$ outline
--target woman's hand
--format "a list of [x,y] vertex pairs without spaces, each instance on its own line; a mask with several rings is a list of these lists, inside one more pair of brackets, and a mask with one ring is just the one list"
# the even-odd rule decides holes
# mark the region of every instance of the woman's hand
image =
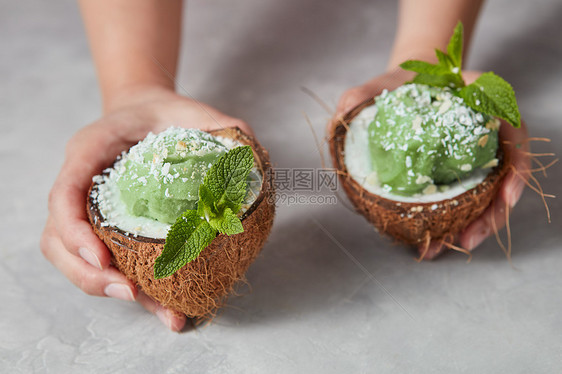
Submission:
[[245,132],[252,134],[250,127],[242,121],[228,116],[204,104],[178,95],[168,88],[152,86],[131,88],[122,92],[113,100],[104,117],[76,133],[67,144],[65,161],[49,195],[49,216],[41,240],[41,250],[45,257],[73,283],[88,295],[107,296],[131,301],[136,300],[148,310],[156,315],[173,331],[180,331],[186,322],[186,317],[165,308],[137,290],[134,284],[110,264],[111,253],[93,231],[86,214],[86,196],[93,176],[112,165],[117,155],[126,150],[146,136],[149,131],[159,132],[170,126],[186,127],[207,130],[237,126]]
[[[504,121],[501,121],[500,138],[507,143],[507,150],[511,155],[511,164],[519,172],[519,176],[515,171],[510,170],[504,179],[494,200],[482,215],[457,236],[456,240],[461,247],[471,251],[483,242],[486,238],[492,234],[494,225],[499,231],[505,224],[506,220],[505,207],[513,208],[521,196],[526,182],[520,177],[525,175],[530,166],[529,156],[527,155],[528,149],[526,124],[522,123],[521,129],[516,129]],[[407,81],[413,78],[414,73],[398,70],[390,72],[374,78],[362,85],[347,90],[340,98],[336,112],[335,119],[339,118],[356,106],[369,98],[379,95],[383,89],[393,90]],[[420,255],[424,254],[423,259],[429,260],[434,258],[447,248],[439,241],[432,241],[428,249],[423,246],[418,247]],[[468,85],[472,82],[482,73],[471,71],[463,72],[463,77]],[[330,121],[334,125],[337,121]]]

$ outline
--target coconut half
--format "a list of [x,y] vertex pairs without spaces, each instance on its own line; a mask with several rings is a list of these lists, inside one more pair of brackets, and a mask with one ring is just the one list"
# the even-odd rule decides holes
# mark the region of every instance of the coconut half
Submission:
[[191,318],[203,318],[213,316],[216,311],[224,302],[227,296],[232,290],[236,282],[242,280],[247,269],[260,252],[270,232],[273,222],[275,208],[274,201],[274,188],[272,182],[273,173],[267,151],[252,137],[237,128],[209,131],[213,135],[232,139],[244,145],[250,145],[253,149],[256,166],[262,177],[262,184],[259,195],[241,218],[244,232],[231,236],[219,234],[208,247],[203,250],[197,259],[187,264],[169,278],[154,279],[154,262],[164,249],[165,240],[133,235],[116,227],[108,226],[93,197],[97,190],[99,181],[93,181],[88,194],[87,214],[95,232],[106,245],[112,253],[112,264],[149,296],[167,308],[183,313]]
[[344,161],[345,147],[345,140],[351,122],[362,110],[374,104],[376,99],[372,98],[360,104],[344,115],[342,119],[336,120],[331,124],[329,132],[329,146],[333,164],[337,170],[342,185],[348,197],[358,212],[374,225],[379,232],[390,236],[406,244],[418,246],[422,244],[428,245],[431,239],[451,243],[455,235],[463,230],[473,221],[483,213],[497,193],[503,178],[509,170],[509,150],[500,139],[497,155],[498,163],[481,182],[471,189],[451,198],[429,202],[426,195],[423,202],[406,202],[388,199],[368,191],[357,181],[350,176]]

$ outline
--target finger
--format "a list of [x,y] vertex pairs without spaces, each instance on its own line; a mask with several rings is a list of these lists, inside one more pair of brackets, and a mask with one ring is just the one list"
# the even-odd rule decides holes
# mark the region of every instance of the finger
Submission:
[[136,300],[149,311],[158,316],[161,321],[173,331],[180,331],[186,323],[186,316],[163,307],[138,290],[125,276],[116,269],[112,267],[106,269],[102,271],[94,269],[79,258],[71,254],[63,247],[62,242],[57,236],[57,232],[51,220],[49,220],[44,231],[41,242],[41,249],[45,257],[74,284],[87,294],[97,296],[107,296],[128,301],[132,301]]
[[483,72],[477,71],[463,71],[462,74],[464,80],[467,85],[473,83],[482,73]]
[[465,248],[471,251],[479,245],[496,230],[500,230],[505,225],[506,219],[505,208],[506,210],[506,203],[499,197],[497,197],[493,202],[476,221],[472,222],[459,236],[459,240],[461,247]]
[[247,134],[254,136],[253,130],[247,123],[241,120],[227,115],[214,108],[196,100],[189,99],[177,100],[175,104],[171,106],[165,102],[153,104],[154,110],[158,112],[158,121],[152,125],[151,131],[162,132],[172,124],[178,126],[188,128],[195,128],[206,131],[234,127],[238,127]]
[[332,134],[332,132],[342,121],[344,115],[350,111],[355,107],[370,98],[375,96],[374,94],[370,95],[369,92],[370,90],[364,86],[359,86],[347,90],[341,97],[338,103],[335,115],[327,124],[326,129],[327,134]]
[[227,117],[220,122],[220,127],[215,127],[217,128],[221,128],[221,129],[237,127],[243,132],[248,135],[255,137],[255,135],[251,127],[245,122],[239,119],[234,118],[226,116],[223,117]]
[[65,176],[62,171],[49,196],[49,210],[51,214],[51,221],[55,226],[64,246],[70,253],[81,257],[91,265],[101,270],[107,268],[110,262],[111,256],[106,246],[97,236],[94,232],[86,216],[86,200],[88,191],[88,187],[77,185],[75,181]]
[[105,134],[105,138],[97,133],[105,130],[104,124],[97,124],[98,130],[92,125],[78,132],[69,143],[66,150],[66,160],[49,195],[49,210],[65,248],[71,253],[80,256],[89,263],[99,269],[103,269],[109,266],[111,256],[105,245],[95,234],[88,220],[86,210],[86,199],[92,176],[96,175],[113,160],[113,155],[119,147],[116,143],[105,139],[113,137]]
[[510,207],[514,207],[522,194],[525,186],[525,180],[528,176],[530,167],[529,146],[527,139],[528,135],[525,123],[522,123],[521,128],[517,129],[502,120],[500,131],[500,137],[501,141],[507,142],[506,148],[509,153],[510,161],[512,166],[517,172],[511,170],[504,179],[500,188],[499,195]]
[[41,239],[41,251],[46,258],[74,284],[88,295],[103,296],[107,296],[124,300],[131,301],[135,300],[137,293],[136,286],[121,273],[117,269],[110,267],[103,270],[99,270],[92,267],[82,259],[68,252],[59,237],[51,218],[49,218]]
[[235,119],[231,119],[227,124],[227,126],[232,127],[237,127],[245,133],[255,138],[255,134],[252,128],[245,122],[241,120]]
[[432,260],[434,259],[442,253],[443,253],[446,248],[442,243],[442,241],[438,240],[436,241],[431,241],[428,248],[427,249],[425,245],[422,245],[418,246],[418,251],[420,256],[424,255],[423,256],[422,259],[425,260]]
[[[474,222],[466,228],[460,236],[460,242],[462,247],[472,250],[482,243],[485,239],[493,233],[494,225],[497,231],[504,226],[506,221],[505,211],[507,203],[512,208],[519,199],[525,186],[525,184],[520,175],[512,171],[507,174],[500,188],[500,190],[493,204]],[[507,141],[508,143],[506,148],[509,153],[510,163],[520,172],[530,169],[530,163],[528,155],[525,153],[528,149],[526,125],[522,122],[522,127],[517,129],[502,121],[502,126],[500,130],[502,141]],[[439,245],[432,242],[423,259],[430,259],[442,252],[444,248],[438,249]],[[422,245],[419,249],[421,255],[425,249]]]
[[384,89],[393,90],[408,80],[413,79],[413,73],[398,68],[376,77],[367,82],[363,85],[352,88],[346,91],[339,100],[336,112],[336,117],[343,115],[361,103],[371,98],[381,94]]
[[359,86],[346,90],[342,95],[338,103],[336,110],[335,117],[341,116],[348,112],[356,106],[369,98],[367,91],[363,86]]
[[143,292],[139,290],[137,300],[145,309],[151,313],[156,315],[171,331],[180,332],[185,325],[187,319],[185,315],[166,308],[161,305],[152,299]]

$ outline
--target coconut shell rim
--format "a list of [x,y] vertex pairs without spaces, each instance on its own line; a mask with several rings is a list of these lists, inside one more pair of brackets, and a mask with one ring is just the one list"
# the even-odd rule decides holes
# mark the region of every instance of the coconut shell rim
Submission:
[[[224,136],[236,140],[240,141],[246,145],[250,145],[254,153],[254,158],[262,177],[262,183],[259,195],[249,208],[242,214],[241,221],[242,221],[252,214],[263,201],[273,190],[269,176],[272,170],[272,166],[266,151],[257,140],[256,138],[247,134],[238,127],[228,127],[230,128],[217,129],[206,131],[211,134],[221,136],[221,133],[235,132],[235,137],[229,136]],[[115,226],[110,225],[105,228],[128,238],[129,240],[141,243],[147,243],[161,245],[165,245],[165,239],[161,238],[154,238],[131,233]],[[106,220],[101,213],[91,193],[101,184],[92,180],[88,193],[87,208],[91,213],[96,222],[92,222],[92,224],[100,224]],[[219,233],[213,240],[224,235]],[[113,164],[117,161],[117,157]]]
[[339,119],[333,120],[329,135],[329,139],[330,149],[334,163],[338,172],[341,172],[340,177],[346,181],[361,197],[372,201],[376,201],[385,205],[398,205],[407,208],[416,207],[420,206],[425,207],[454,200],[466,194],[473,195],[476,190],[483,184],[488,183],[495,183],[496,179],[501,180],[505,174],[509,163],[509,152],[505,151],[506,146],[500,139],[496,156],[498,160],[498,165],[491,169],[482,182],[464,192],[447,199],[438,200],[427,202],[407,202],[389,199],[371,192],[365,188],[349,174],[345,161],[344,151],[345,147],[345,140],[349,125],[356,116],[364,109],[375,104],[375,97],[371,97],[357,105],[347,112]]

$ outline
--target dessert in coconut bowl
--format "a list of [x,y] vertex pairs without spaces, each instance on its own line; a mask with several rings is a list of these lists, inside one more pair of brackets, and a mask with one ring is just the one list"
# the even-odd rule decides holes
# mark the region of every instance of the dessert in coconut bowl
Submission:
[[95,232],[111,251],[113,264],[146,294],[165,307],[199,320],[213,316],[261,250],[271,229],[274,215],[272,172],[267,151],[252,137],[235,128],[204,132],[199,130],[173,127],[157,134],[149,133],[146,138],[118,157],[113,166],[94,178],[88,195],[87,213]]
[[[490,208],[506,176],[512,171],[513,177],[521,177],[512,164],[515,150],[524,152],[526,141],[517,147],[501,135],[517,130],[519,139],[526,138],[513,90],[509,84],[493,73],[483,73],[472,84],[466,84],[461,73],[462,49],[462,24],[458,23],[447,49],[447,53],[437,50],[438,64],[432,64],[422,61],[406,61],[400,67],[417,73],[413,80],[391,91],[384,90],[376,97],[370,98],[331,123],[328,136],[330,152],[345,192],[358,212],[371,222],[380,233],[388,235],[403,243],[419,247],[420,259],[433,258],[437,253],[428,253],[431,243],[437,243],[438,253],[443,247],[470,253],[455,243],[457,236],[488,209],[494,212],[495,208]],[[497,231],[497,227],[491,227],[490,232]],[[505,209],[505,218],[510,213]]]

